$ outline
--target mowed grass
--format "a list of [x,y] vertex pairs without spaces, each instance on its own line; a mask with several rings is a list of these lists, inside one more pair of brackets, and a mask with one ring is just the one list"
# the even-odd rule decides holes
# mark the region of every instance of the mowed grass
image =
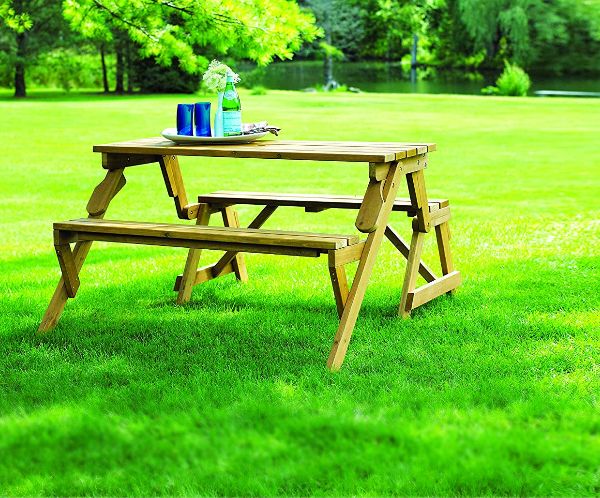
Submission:
[[[465,281],[453,298],[444,296],[417,310],[409,321],[396,318],[405,263],[387,242],[383,247],[341,372],[332,374],[324,367],[338,322],[324,259],[247,255],[250,283],[239,285],[231,275],[195,288],[191,304],[178,308],[171,288],[185,261],[186,250],[95,243],[83,270],[78,298],[69,302],[57,329],[44,336],[34,334],[60,274],[52,245],[51,221],[81,217],[92,189],[103,177],[99,155],[90,152],[94,144],[156,135],[173,122],[176,103],[204,99],[187,96],[100,97],[89,95],[38,94],[25,101],[0,98],[2,139],[0,271],[0,494],[7,495],[597,495],[600,491],[599,347],[600,263],[600,100],[363,94],[313,94],[270,92],[265,96],[242,95],[245,122],[266,119],[282,127],[284,139],[436,141],[426,179],[430,196],[451,198],[454,259]],[[189,196],[218,189],[363,194],[368,179],[365,165],[352,164],[187,158],[181,161]],[[128,184],[111,205],[107,218],[177,222],[157,165],[127,169]],[[335,211],[313,214],[290,208],[278,210],[267,227],[354,234],[355,213]],[[391,222],[407,237],[410,229],[407,217],[396,213]],[[437,269],[433,237],[429,237],[424,256]],[[257,208],[239,207],[241,221],[249,222]],[[201,259],[206,265],[219,254],[205,251]]]

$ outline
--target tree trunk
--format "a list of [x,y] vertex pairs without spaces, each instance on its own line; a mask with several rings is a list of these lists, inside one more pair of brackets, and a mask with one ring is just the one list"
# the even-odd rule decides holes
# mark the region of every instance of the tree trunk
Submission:
[[105,54],[104,45],[101,45],[100,49],[101,61],[102,71],[103,87],[104,93],[109,93],[110,90],[109,87],[107,72],[107,68],[105,58]]
[[16,52],[15,73],[14,83],[15,91],[14,96],[19,98],[26,97],[25,67],[26,48],[27,40],[27,34],[25,32],[16,34],[16,40],[17,48]]
[[[333,58],[332,54],[328,51],[324,57],[324,74],[325,84],[324,89],[329,90],[334,89],[337,85],[333,77]],[[330,46],[332,41],[331,34],[328,30],[326,33],[326,43]]]
[[126,43],[125,48],[125,61],[127,76],[127,93],[133,93],[132,63],[131,54],[131,42],[128,38],[125,43]]
[[124,63],[123,44],[121,40],[117,39],[115,48],[116,50],[116,81],[115,92],[121,95],[124,91]]

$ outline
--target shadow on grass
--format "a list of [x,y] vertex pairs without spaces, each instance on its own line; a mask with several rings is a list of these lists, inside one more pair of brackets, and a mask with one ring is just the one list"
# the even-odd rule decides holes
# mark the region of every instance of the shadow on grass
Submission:
[[174,307],[174,293],[167,299],[173,276],[131,280],[124,286],[104,284],[88,289],[68,305],[58,329],[43,337],[32,334],[38,320],[26,302],[7,294],[5,305],[19,313],[0,341],[2,375],[0,451],[13,457],[0,464],[0,483],[14,494],[279,494],[356,494],[358,489],[373,494],[560,494],[593,492],[593,447],[579,449],[578,443],[595,432],[592,397],[598,383],[591,376],[598,354],[590,349],[592,329],[587,313],[597,305],[596,261],[579,258],[576,274],[532,261],[511,261],[468,279],[453,299],[438,299],[406,321],[393,317],[399,290],[378,279],[369,289],[343,369],[335,376],[326,371],[325,363],[338,322],[329,289],[317,294],[275,285],[273,274],[261,277],[262,282],[240,286],[230,277],[197,287],[189,306]]

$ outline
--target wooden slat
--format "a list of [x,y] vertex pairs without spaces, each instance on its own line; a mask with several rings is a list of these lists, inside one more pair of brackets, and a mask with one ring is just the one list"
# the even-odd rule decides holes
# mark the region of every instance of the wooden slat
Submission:
[[343,266],[329,267],[330,276],[334,293],[338,315],[341,319],[344,309],[349,293],[349,289],[345,267]]
[[[187,257],[186,262],[182,276],[180,285],[178,289],[177,304],[186,304],[190,299],[195,280],[202,249],[190,249]],[[201,204],[198,213],[196,220],[196,225],[206,226],[209,224],[211,213],[210,206],[207,204]]]
[[80,281],[78,275],[78,269],[77,269],[73,253],[69,243],[55,243],[55,249],[61,270],[67,295],[69,297],[74,298],[80,285]]
[[357,235],[350,235],[324,234],[284,231],[221,227],[212,227],[183,225],[102,220],[79,219],[66,222],[59,222],[54,224],[54,229],[82,233],[107,234],[143,237],[174,238],[186,240],[227,243],[272,245],[320,249],[325,250],[337,249],[360,242]]
[[428,206],[428,202],[423,171],[420,170],[406,175],[406,177],[409,193],[413,207],[416,209],[419,230],[423,232],[428,232],[431,227],[430,210],[425,206]]
[[334,371],[340,368],[345,356],[353,330],[376,259],[378,250],[384,235],[385,229],[399,185],[400,171],[395,163],[390,169],[386,179],[383,193],[384,203],[381,208],[382,213],[379,219],[380,223],[377,229],[368,235],[354,279],[346,303],[327,363],[329,369]]
[[318,257],[326,251],[322,249],[292,246],[274,245],[228,242],[220,242],[200,240],[194,240],[179,238],[171,238],[102,233],[78,233],[78,241],[98,241],[124,243],[143,245],[152,245],[168,247],[190,248],[201,249],[222,250],[251,253],[276,254],[292,256],[311,257]]
[[461,281],[460,272],[454,271],[446,275],[445,275],[434,281],[424,285],[416,289],[408,294],[406,305],[407,310],[413,309],[432,300],[433,299],[443,294],[451,291],[460,285]]
[[360,259],[365,245],[365,241],[360,242],[360,243],[348,246],[344,248],[329,252],[328,261],[329,267],[335,267],[344,265],[348,263],[356,261]]
[[424,241],[425,233],[417,230],[414,230],[412,235],[410,248],[407,260],[407,264],[405,276],[402,289],[401,300],[399,307],[399,314],[403,317],[409,317],[411,306],[408,302],[408,296],[415,288],[419,267],[420,269],[421,255]]
[[123,172],[124,171],[121,167],[120,169],[114,169],[108,172],[103,180],[95,188],[87,204],[86,208],[90,216],[95,217],[101,216],[105,212],[108,205],[114,196],[125,186],[126,182]]
[[[435,144],[427,143],[383,142],[306,141],[284,141],[280,140],[264,141],[259,141],[248,144],[176,145],[170,141],[159,137],[99,145],[94,146],[94,151],[112,155],[119,154],[123,157],[142,155],[149,157],[159,155],[201,156],[218,157],[232,157],[278,159],[335,161],[354,162],[374,162],[383,163],[405,158],[435,150]],[[128,163],[120,166],[134,165]]]
[[450,220],[451,215],[449,206],[442,208],[431,212],[431,226],[437,227],[439,225],[446,223]]
[[[248,282],[248,276],[245,262],[244,255],[240,253],[234,256],[230,264],[233,266],[237,279],[243,282]],[[240,226],[238,214],[233,207],[225,207],[222,211],[222,216],[225,227],[234,227],[239,228]]]
[[116,169],[120,169],[126,167],[138,165],[154,163],[159,161],[160,156],[154,155],[140,155],[118,154],[102,154],[102,164],[103,168],[111,170]]
[[[218,191],[199,196],[199,202],[217,205],[245,204],[250,205],[266,205],[300,207],[317,210],[324,209],[359,209],[364,198],[359,196],[318,194],[306,194],[284,193],[225,191]],[[410,198],[399,198],[394,201],[393,210],[405,212],[413,209]],[[449,204],[447,199],[429,199],[430,210]]]
[[450,236],[448,223],[444,223],[435,227],[439,255],[443,274],[449,274],[454,270],[454,266],[450,248]]
[[360,208],[357,216],[355,225],[358,230],[364,233],[369,233],[375,231],[377,228],[377,221],[383,205],[384,204],[383,191],[384,182],[382,181],[371,180],[368,185]]
[[427,150],[424,152],[434,152],[437,148],[435,143],[402,142],[386,141],[320,141],[298,140],[277,140],[269,141],[259,141],[255,143],[270,142],[274,142],[285,145],[292,144],[301,144],[318,147],[321,146],[338,145],[342,145],[349,148],[354,147],[389,146],[394,147],[419,147]]
[[[197,270],[195,275],[195,279],[193,283],[194,286],[208,281],[218,277],[224,275],[231,273],[234,271],[231,263],[225,265],[218,275],[215,274],[215,265],[208,265]],[[176,292],[180,291],[183,277],[184,276],[180,275],[176,277],[176,281],[174,287],[174,291]]]

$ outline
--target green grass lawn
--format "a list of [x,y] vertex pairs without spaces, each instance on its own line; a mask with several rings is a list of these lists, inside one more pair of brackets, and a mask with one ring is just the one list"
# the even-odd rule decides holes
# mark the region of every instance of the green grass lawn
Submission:
[[[0,495],[598,495],[600,491],[599,379],[600,339],[600,100],[463,97],[459,96],[270,93],[265,96],[242,95],[245,121],[266,119],[283,128],[282,139],[436,141],[427,174],[429,195],[452,199],[453,257],[465,280],[454,297],[443,297],[415,311],[409,321],[396,318],[405,263],[388,242],[383,247],[341,372],[332,374],[324,368],[338,322],[325,259],[247,255],[250,283],[240,286],[231,275],[195,288],[191,304],[178,308],[171,288],[185,261],[186,250],[96,243],[84,267],[77,299],[70,301],[56,330],[42,337],[34,334],[60,274],[53,250],[51,221],[83,217],[90,192],[103,176],[99,155],[91,153],[92,144],[156,135],[174,121],[175,103],[199,99],[188,96],[101,97],[88,95],[39,94],[21,102],[0,96],[3,156],[0,189]],[[368,179],[365,165],[353,164],[183,158],[182,166],[189,196],[217,189],[363,194]],[[128,184],[111,205],[107,218],[177,221],[157,165],[128,169]],[[354,212],[332,211],[310,215],[289,207],[276,213],[267,227],[354,234]],[[406,217],[395,213],[391,222],[406,236],[410,228]],[[437,269],[433,240],[427,240],[425,258]],[[241,221],[250,221],[257,208],[239,207]],[[204,252],[202,262],[214,261],[218,253]]]

